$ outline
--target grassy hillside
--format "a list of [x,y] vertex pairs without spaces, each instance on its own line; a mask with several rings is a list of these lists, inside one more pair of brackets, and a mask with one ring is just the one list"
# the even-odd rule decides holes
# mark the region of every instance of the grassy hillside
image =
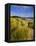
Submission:
[[33,20],[29,20],[25,19],[27,18],[23,19],[19,17],[13,17],[15,16],[11,17],[10,18],[10,40],[32,40],[33,38]]

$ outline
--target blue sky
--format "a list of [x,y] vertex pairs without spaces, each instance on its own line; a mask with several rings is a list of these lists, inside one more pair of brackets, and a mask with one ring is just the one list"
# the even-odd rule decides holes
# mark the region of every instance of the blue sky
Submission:
[[11,5],[10,12],[11,17],[12,16],[16,16],[25,17],[33,17],[33,7],[31,6],[21,6]]

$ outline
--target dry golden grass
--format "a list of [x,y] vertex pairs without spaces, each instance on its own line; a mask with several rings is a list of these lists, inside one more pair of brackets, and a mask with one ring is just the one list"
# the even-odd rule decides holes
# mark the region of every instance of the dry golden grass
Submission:
[[[31,29],[28,25],[28,22],[33,22],[31,19],[31,21],[20,19],[22,18],[14,18],[10,17],[10,36],[11,38],[9,39],[14,40],[32,40],[33,38],[33,28],[31,26]],[[34,23],[30,24],[31,25]]]

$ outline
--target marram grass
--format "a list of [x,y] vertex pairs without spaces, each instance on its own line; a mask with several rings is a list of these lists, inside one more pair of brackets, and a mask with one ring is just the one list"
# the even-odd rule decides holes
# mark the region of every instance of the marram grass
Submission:
[[[33,38],[33,30],[32,25],[33,27],[33,21],[31,19],[30,21],[21,19],[22,18],[17,18],[13,17],[15,18],[11,17],[10,18],[10,40],[32,40]],[[29,21],[30,23],[28,26]]]

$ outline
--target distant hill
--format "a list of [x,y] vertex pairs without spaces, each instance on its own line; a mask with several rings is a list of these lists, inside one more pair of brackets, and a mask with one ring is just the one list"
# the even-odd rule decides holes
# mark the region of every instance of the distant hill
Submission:
[[34,17],[25,17],[15,16],[11,16],[9,17],[16,18],[27,19],[34,19]]

